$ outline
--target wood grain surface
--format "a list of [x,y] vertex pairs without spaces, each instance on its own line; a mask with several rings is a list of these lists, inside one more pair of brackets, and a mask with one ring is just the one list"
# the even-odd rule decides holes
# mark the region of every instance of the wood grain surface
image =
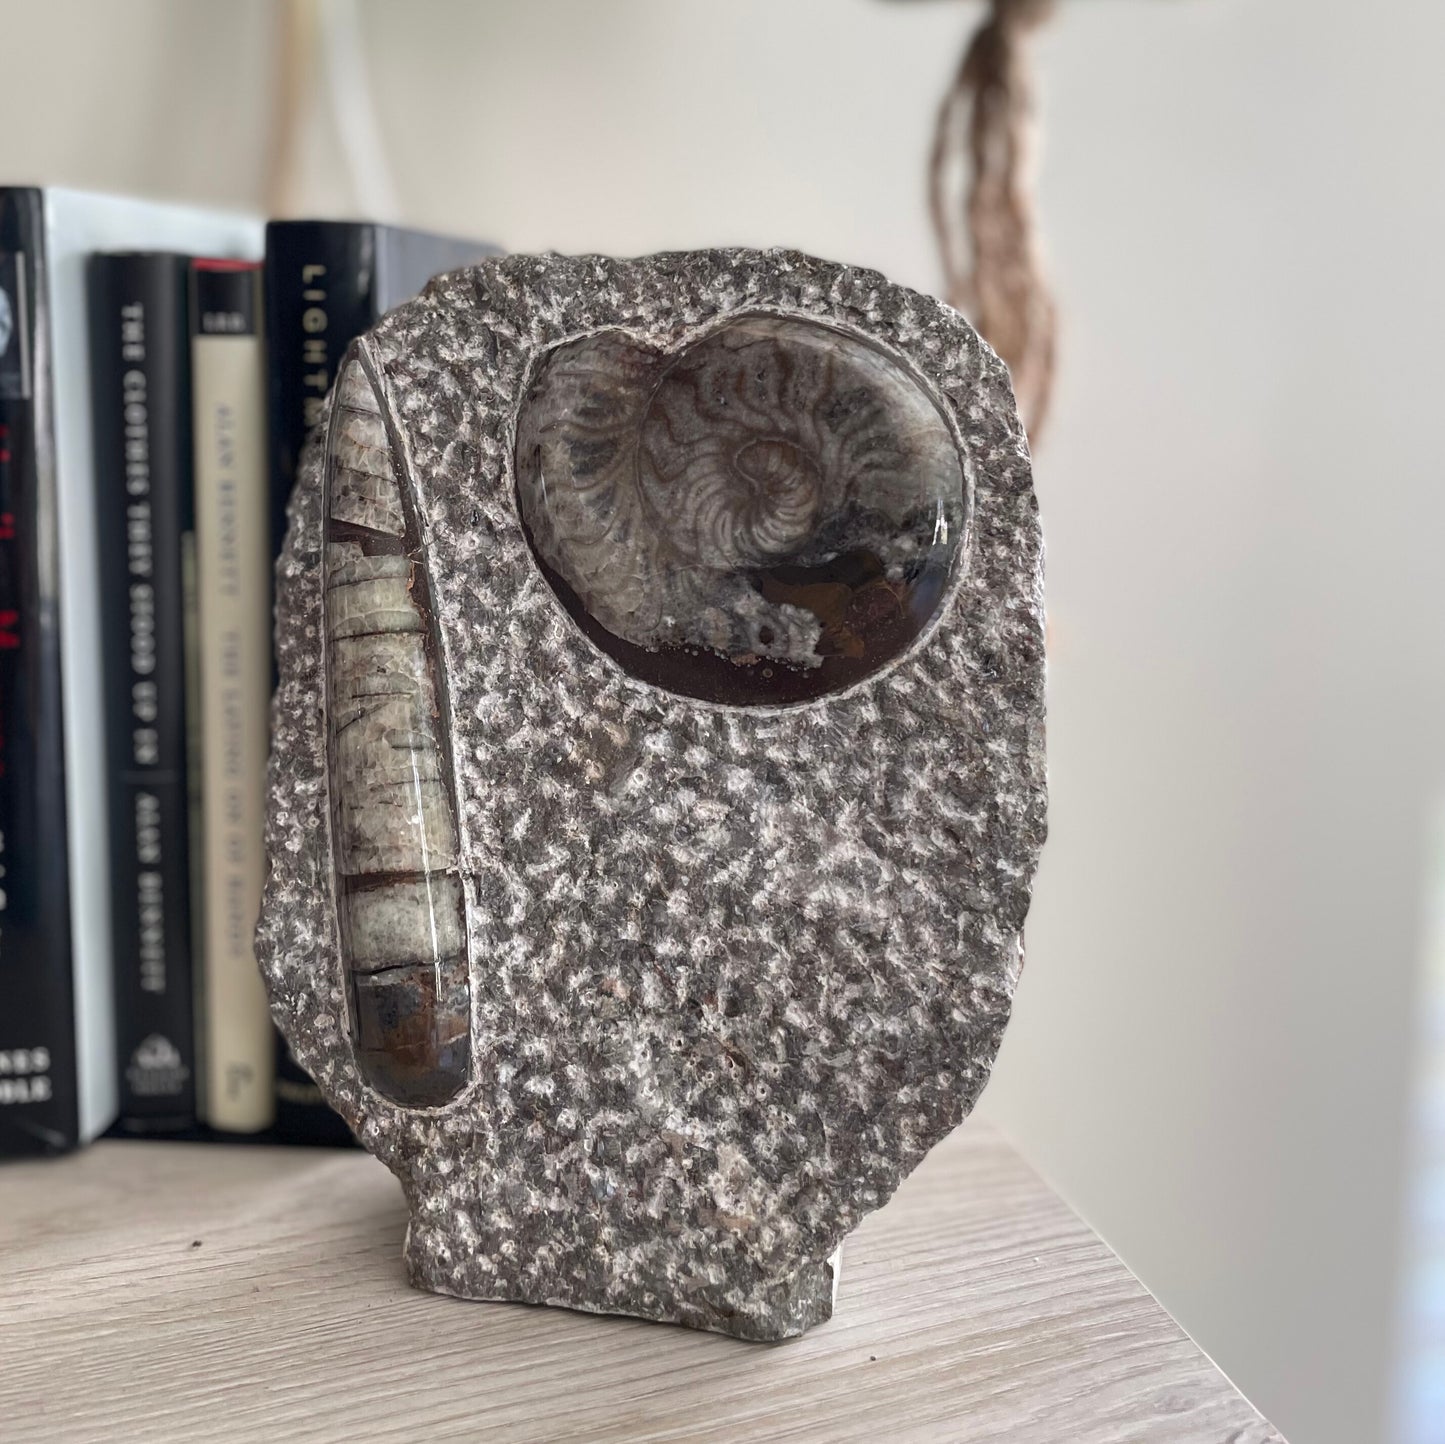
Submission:
[[399,1260],[405,1213],[398,1186],[381,1165],[361,1154],[180,1144],[104,1143],[66,1161],[0,1165],[0,1438],[18,1444],[85,1441],[594,1440],[951,1440],[1046,1444],[1256,1444],[1280,1439],[1118,1261],[993,1131],[975,1121],[935,1151],[888,1206],[847,1242],[836,1318],[798,1341],[768,1347],[666,1326],[512,1305],[466,1303],[410,1291]]

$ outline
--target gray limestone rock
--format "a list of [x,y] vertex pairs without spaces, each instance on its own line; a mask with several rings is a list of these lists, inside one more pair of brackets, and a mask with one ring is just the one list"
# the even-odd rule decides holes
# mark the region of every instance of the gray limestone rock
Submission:
[[786,252],[726,250],[642,258],[506,257],[439,279],[353,347],[297,486],[278,582],[278,654],[265,896],[257,942],[277,1021],[335,1108],[402,1180],[411,1212],[405,1254],[412,1281],[437,1292],[637,1315],[764,1340],[793,1336],[832,1314],[839,1243],[972,1108],[998,1049],[1022,960],[1020,936],[1045,823],[1041,545],[1027,451],[1003,365],[951,309],[869,273]]

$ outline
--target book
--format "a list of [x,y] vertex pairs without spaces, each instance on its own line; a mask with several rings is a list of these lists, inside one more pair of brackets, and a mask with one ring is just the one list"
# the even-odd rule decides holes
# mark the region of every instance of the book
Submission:
[[39,192],[0,191],[0,586],[0,1154],[62,1149],[78,1141],[80,1127],[70,928],[59,634],[58,547],[50,383],[43,361],[37,377],[36,348],[46,326],[43,214]]
[[189,791],[187,752],[186,562],[194,541],[188,258],[171,252],[97,254],[89,264],[96,495],[103,633],[116,1020],[121,1128],[141,1133],[192,1128],[197,1124],[193,1001]]
[[92,467],[92,433],[85,265],[91,252],[144,247],[224,251],[255,247],[260,228],[248,218],[55,188],[0,187],[0,504],[0,869],[0,1153],[61,1150],[87,1140],[110,1124],[118,1105],[114,1015],[98,554]]
[[222,1132],[257,1133],[271,1126],[275,1110],[273,1029],[253,942],[264,876],[263,823],[271,680],[268,494],[260,264],[196,260],[191,265],[191,339],[195,469],[202,788],[203,946],[203,1121]]
[[[271,529],[272,554],[279,555],[285,532],[287,506],[302,451],[319,420],[338,365],[350,343],[395,306],[413,297],[437,274],[468,265],[498,250],[496,246],[397,227],[363,222],[298,220],[270,222],[266,231],[265,285],[269,352]],[[276,1136],[284,1142],[346,1143],[351,1135],[276,1034]]]

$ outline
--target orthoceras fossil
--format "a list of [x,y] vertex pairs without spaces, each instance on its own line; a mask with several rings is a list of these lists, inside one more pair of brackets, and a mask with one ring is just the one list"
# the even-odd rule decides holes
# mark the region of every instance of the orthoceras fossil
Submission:
[[470,1054],[470,992],[455,809],[446,739],[439,725],[444,701],[426,568],[412,506],[404,492],[373,384],[360,357],[350,359],[339,378],[328,446],[325,587],[329,738],[337,907],[357,1060],[375,1088],[400,1102],[437,1105],[454,1095],[466,1080]]

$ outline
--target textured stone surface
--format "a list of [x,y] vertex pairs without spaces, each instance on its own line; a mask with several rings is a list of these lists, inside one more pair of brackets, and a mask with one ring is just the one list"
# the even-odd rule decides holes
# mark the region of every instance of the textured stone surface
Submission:
[[[303,470],[278,578],[278,691],[267,841],[272,864],[258,941],[277,1019],[335,1107],[402,1180],[412,1212],[405,1253],[413,1281],[440,1292],[642,1315],[763,1339],[793,1335],[832,1312],[833,1254],[844,1237],[972,1107],[999,1045],[1021,961],[1021,931],[1044,825],[1041,550],[1027,454],[1002,365],[953,311],[874,275],[784,252],[712,251],[632,260],[509,257],[443,278],[377,326],[358,357],[378,391],[400,493],[393,499],[353,431],[337,464],[381,536],[403,534],[433,697],[438,781],[455,830],[456,863],[386,880],[398,890],[379,911],[339,924],[333,823],[343,804],[328,786],[328,688],[347,664],[325,658],[326,537],[343,546],[342,516],[323,527],[325,480],[317,453]],[[962,457],[966,532],[935,614],[915,640],[850,687],[794,707],[719,706],[640,681],[586,636],[540,569],[519,520],[513,471],[519,413],[552,348],[606,331],[644,354],[680,355],[730,319],[757,315],[812,320],[873,347],[930,399]],[[404,950],[427,878],[465,894],[463,970],[432,969],[438,1009],[466,1000],[471,1044],[462,1089],[439,1108],[406,1107],[376,1085],[352,1037],[363,935]],[[406,611],[383,594],[375,605],[389,646]]]

